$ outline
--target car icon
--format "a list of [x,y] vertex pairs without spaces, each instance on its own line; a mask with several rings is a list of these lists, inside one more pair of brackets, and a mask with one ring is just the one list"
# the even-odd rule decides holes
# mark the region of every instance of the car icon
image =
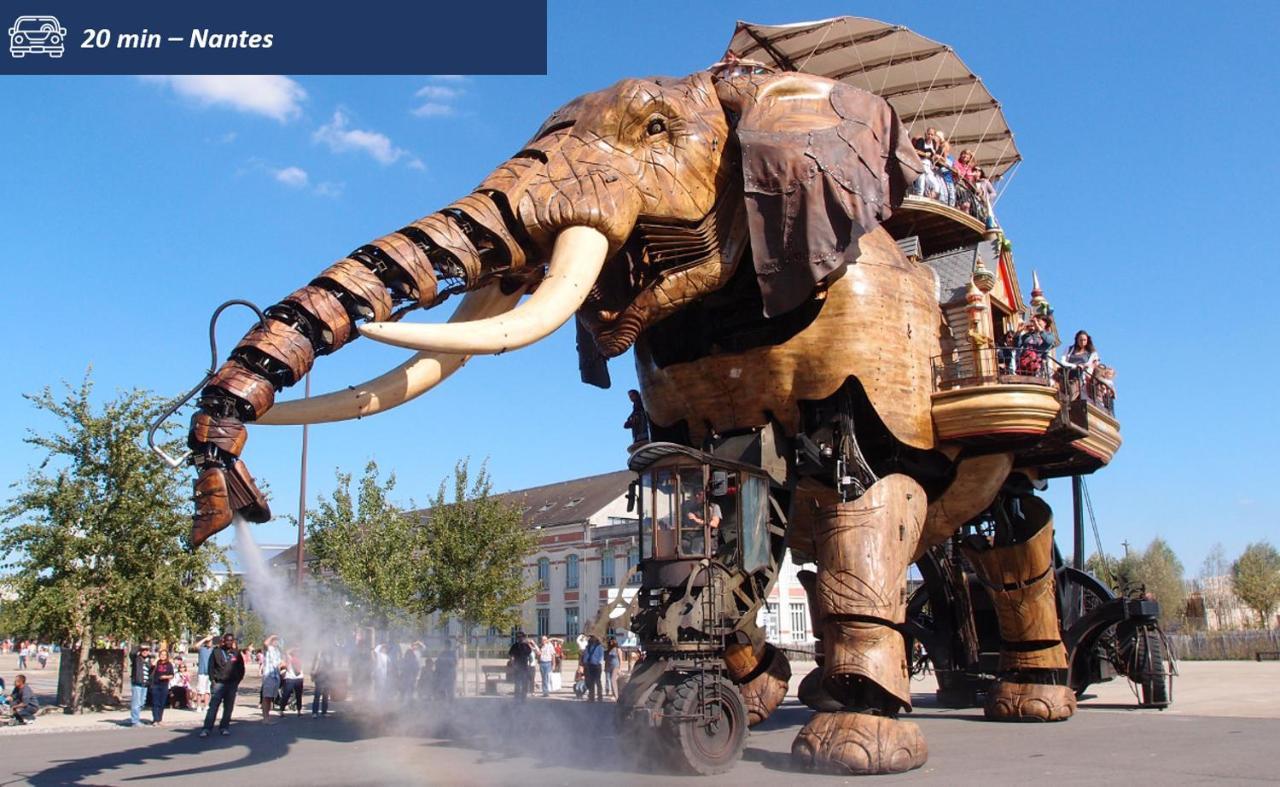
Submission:
[[28,15],[19,17],[8,31],[10,40],[10,54],[16,58],[21,58],[28,54],[46,54],[53,58],[60,58],[64,52],[64,40],[67,32],[56,17],[44,15]]

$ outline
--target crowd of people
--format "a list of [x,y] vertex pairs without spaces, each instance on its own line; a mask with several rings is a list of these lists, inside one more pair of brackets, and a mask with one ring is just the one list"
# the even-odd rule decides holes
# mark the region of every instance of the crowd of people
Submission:
[[924,165],[924,171],[912,186],[912,194],[933,199],[966,212],[985,223],[988,228],[997,226],[993,209],[996,193],[993,178],[989,178],[982,166],[978,165],[972,150],[964,149],[954,158],[952,148],[944,133],[934,128],[928,128],[924,136],[913,138],[912,142]]
[[[564,656],[563,641],[542,636],[535,642],[521,631],[516,633],[514,640],[508,651],[507,674],[514,686],[515,700],[523,702],[535,689],[535,668],[540,681],[542,697],[549,697],[552,691],[559,691]],[[611,636],[604,642],[593,634],[580,637],[578,664],[575,672],[573,691],[578,698],[593,702],[601,701],[605,697],[616,696],[617,676],[623,661],[623,651],[616,638]]]
[[[1053,352],[1060,344],[1051,313],[1033,314],[1015,330],[1006,331],[997,348],[999,374],[1050,379],[1054,374],[1050,362]],[[1087,331],[1079,330],[1074,336],[1071,344],[1058,360],[1061,370],[1059,384],[1067,385],[1071,399],[1081,398],[1093,400],[1111,410],[1115,397],[1114,372],[1101,362],[1091,336]]]

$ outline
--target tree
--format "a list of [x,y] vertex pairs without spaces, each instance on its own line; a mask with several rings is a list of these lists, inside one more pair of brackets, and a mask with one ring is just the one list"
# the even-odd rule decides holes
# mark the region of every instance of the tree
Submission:
[[1202,563],[1199,579],[1206,615],[1212,614],[1214,619],[1214,628],[1222,629],[1229,618],[1232,607],[1232,601],[1224,586],[1224,578],[1230,573],[1230,565],[1226,558],[1222,543],[1214,543]]
[[[519,622],[517,608],[535,593],[535,586],[524,581],[521,571],[524,559],[536,546],[536,538],[524,528],[520,511],[491,497],[491,482],[485,464],[471,481],[468,461],[464,459],[455,464],[452,503],[446,499],[446,480],[442,480],[435,498],[422,523],[426,547],[424,565],[429,567],[430,579],[424,586],[424,607],[461,620],[465,633],[479,626],[506,628]],[[462,661],[466,665],[467,641],[463,638]]]
[[491,497],[492,482],[483,464],[474,479],[470,480],[469,463],[465,459],[455,465],[452,502],[446,501],[446,484],[443,480],[422,525],[426,552],[425,564],[431,568],[430,580],[425,587],[424,607],[460,619],[466,626],[509,627],[519,622],[518,607],[534,594],[534,586],[525,582],[521,571],[524,558],[533,551],[537,541],[523,526],[520,510]]
[[1260,628],[1267,628],[1270,614],[1280,602],[1280,554],[1270,543],[1263,541],[1250,544],[1231,567],[1232,584],[1236,594],[1247,606],[1258,614]]
[[1163,539],[1155,538],[1143,553],[1127,553],[1122,559],[1096,553],[1087,558],[1085,569],[1110,585],[1115,592],[1125,595],[1140,586],[1160,603],[1163,616],[1168,620],[1184,622],[1187,593],[1183,575],[1183,567],[1176,555]]
[[1187,592],[1183,565],[1167,542],[1157,537],[1150,543],[1138,562],[1136,572],[1138,578],[1161,605],[1161,609],[1164,619],[1180,623],[1185,621]]
[[24,395],[36,408],[57,418],[61,427],[46,435],[29,430],[25,442],[47,452],[45,459],[14,486],[16,494],[0,511],[7,526],[0,536],[4,590],[11,594],[0,627],[59,643],[64,654],[57,701],[73,713],[82,710],[90,650],[96,638],[127,639],[175,639],[186,630],[206,630],[225,609],[213,582],[212,565],[225,559],[221,550],[211,545],[194,553],[189,547],[190,505],[183,481],[140,442],[166,403],[139,388],[123,392],[97,410],[92,403],[92,379],[88,372],[79,387],[68,386],[60,399],[47,387],[37,395]]
[[308,544],[316,557],[319,576],[335,580],[357,606],[364,621],[384,632],[392,623],[405,622],[424,611],[422,590],[429,568],[423,563],[424,531],[390,497],[396,483],[394,473],[381,482],[376,462],[370,461],[360,481],[358,496],[353,499],[351,492],[351,475],[338,472],[336,487],[329,500],[322,500],[307,522]]

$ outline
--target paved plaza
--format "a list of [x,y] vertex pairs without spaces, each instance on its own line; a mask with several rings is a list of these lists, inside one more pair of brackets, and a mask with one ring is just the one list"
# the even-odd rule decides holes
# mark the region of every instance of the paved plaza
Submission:
[[[614,736],[612,704],[592,705],[572,700],[570,695],[516,706],[510,697],[465,699],[393,719],[368,706],[339,703],[332,719],[293,718],[265,727],[251,708],[258,681],[247,678],[230,736],[200,740],[194,735],[195,715],[171,711],[164,729],[120,727],[119,715],[44,716],[34,729],[0,730],[0,784],[126,784],[130,783],[355,785],[360,784],[692,784],[691,778],[657,773],[633,757],[628,742]],[[931,757],[924,768],[905,775],[877,778],[875,783],[1006,784],[1031,780],[1070,784],[1123,782],[1177,784],[1231,781],[1280,782],[1274,747],[1280,739],[1280,662],[1190,662],[1182,665],[1172,708],[1163,712],[1138,709],[1125,682],[1100,685],[1071,722],[1051,725],[999,725],[982,722],[980,711],[936,708],[928,682],[918,682],[916,720],[928,739]],[[810,712],[791,699],[770,720],[750,734],[744,759],[728,776],[699,782],[753,785],[852,781],[792,772],[788,755],[791,740]]]

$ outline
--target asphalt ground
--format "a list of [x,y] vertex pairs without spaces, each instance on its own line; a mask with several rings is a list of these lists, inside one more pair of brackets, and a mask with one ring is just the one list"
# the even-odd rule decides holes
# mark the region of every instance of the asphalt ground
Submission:
[[[614,735],[613,705],[534,699],[519,707],[510,697],[461,699],[448,706],[417,707],[399,717],[370,704],[340,703],[333,718],[292,717],[267,726],[247,706],[238,707],[230,736],[199,739],[190,726],[130,729],[101,718],[95,728],[0,736],[0,784],[295,784],[322,785],[407,784],[489,785],[532,784],[692,784],[692,778],[668,774],[636,756],[634,743]],[[1175,709],[1181,691],[1193,707],[1211,697],[1248,696],[1250,682],[1263,701],[1243,704],[1234,716],[1221,700],[1202,715],[1137,709],[1124,684],[1107,684],[1069,721],[1058,724],[995,724],[983,721],[980,711],[936,708],[928,691],[918,694],[912,719],[921,725],[931,753],[925,767],[907,774],[876,778],[874,783],[1006,784],[1033,781],[1060,784],[1173,784],[1278,782],[1280,663],[1188,670],[1175,688]],[[793,771],[789,757],[790,743],[811,712],[791,699],[748,737],[744,759],[726,776],[695,780],[705,784],[771,785],[854,781]],[[1231,679],[1218,690],[1210,684]]]

